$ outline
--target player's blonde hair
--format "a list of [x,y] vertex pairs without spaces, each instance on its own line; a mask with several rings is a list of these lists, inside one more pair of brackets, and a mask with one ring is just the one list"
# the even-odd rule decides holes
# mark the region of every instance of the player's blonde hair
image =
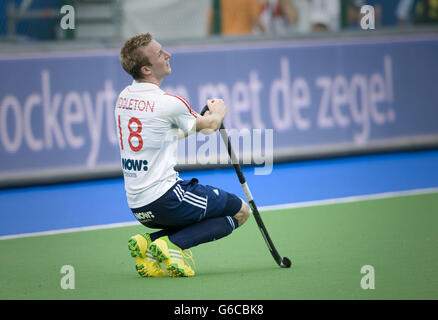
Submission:
[[145,34],[140,34],[133,37],[126,41],[120,52],[120,58],[123,69],[129,74],[136,80],[142,78],[141,67],[146,66],[150,66],[151,64],[148,58],[139,48],[148,45],[152,40],[152,36],[149,32]]

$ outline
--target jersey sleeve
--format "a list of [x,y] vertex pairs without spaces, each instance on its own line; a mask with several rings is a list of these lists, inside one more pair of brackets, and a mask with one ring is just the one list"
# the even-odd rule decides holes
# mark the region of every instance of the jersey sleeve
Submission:
[[183,98],[179,96],[166,93],[165,95],[169,96],[169,112],[168,116],[171,123],[185,132],[190,131],[193,127],[196,121],[198,114],[193,110],[188,102]]

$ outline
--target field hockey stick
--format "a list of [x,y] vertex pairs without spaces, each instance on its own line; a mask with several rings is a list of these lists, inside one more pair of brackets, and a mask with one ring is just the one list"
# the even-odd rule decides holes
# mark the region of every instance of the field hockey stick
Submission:
[[[276,249],[268,233],[260,215],[249,188],[245,178],[243,174],[237,158],[232,147],[230,139],[227,134],[225,129],[223,123],[221,123],[220,132],[223,141],[227,147],[227,150],[230,157],[233,165],[238,177],[240,183],[242,187],[246,198],[252,210],[253,215],[265,241],[274,259],[279,266],[283,268],[289,268],[291,265],[291,260],[287,257],[282,258]],[[200,111],[202,116],[208,109],[207,105]]]

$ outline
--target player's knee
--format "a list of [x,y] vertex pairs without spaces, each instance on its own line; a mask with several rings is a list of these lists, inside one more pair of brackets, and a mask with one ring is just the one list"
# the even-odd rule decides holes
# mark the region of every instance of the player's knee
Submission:
[[239,227],[240,226],[244,223],[245,223],[248,218],[250,214],[250,209],[248,205],[245,201],[242,200],[242,206],[240,210],[234,217],[238,222]]

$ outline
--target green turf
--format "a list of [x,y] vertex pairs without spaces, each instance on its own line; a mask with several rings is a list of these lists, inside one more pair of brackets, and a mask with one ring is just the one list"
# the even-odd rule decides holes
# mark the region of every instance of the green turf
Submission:
[[[438,269],[438,194],[422,195],[275,211],[262,213],[263,220],[279,252],[291,258],[293,265],[291,269],[282,269],[277,266],[271,256],[253,218],[227,238],[193,248],[193,253],[198,267],[196,276],[192,278],[140,278],[136,273],[134,261],[129,254],[127,241],[130,235],[145,231],[145,227],[139,226],[5,240],[0,241],[1,264],[0,269],[0,299],[240,299],[438,299],[438,281],[435,274]],[[360,271],[363,265],[373,265],[375,272],[375,290],[363,290],[359,284],[363,275]],[[64,275],[60,273],[62,265],[72,265],[75,270],[75,290],[63,290],[59,284]]]

